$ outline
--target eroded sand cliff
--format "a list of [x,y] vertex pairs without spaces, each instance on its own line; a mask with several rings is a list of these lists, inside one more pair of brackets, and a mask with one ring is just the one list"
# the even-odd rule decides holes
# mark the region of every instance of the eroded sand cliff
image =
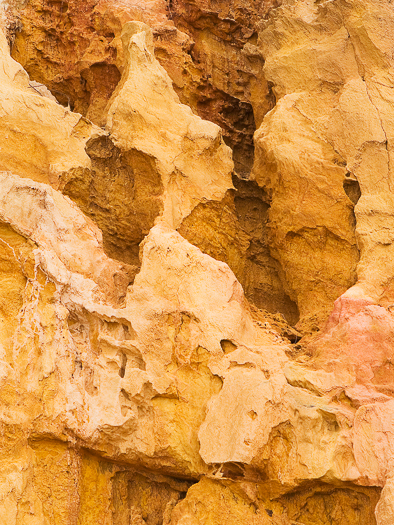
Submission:
[[0,6],[0,525],[394,525],[394,207],[392,150],[394,137],[394,10],[390,0],[85,0],[9,0]]

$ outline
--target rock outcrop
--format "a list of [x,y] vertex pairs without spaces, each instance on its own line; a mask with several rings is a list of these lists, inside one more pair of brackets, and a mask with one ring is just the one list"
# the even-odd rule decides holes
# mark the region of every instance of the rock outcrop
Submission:
[[394,130],[393,57],[394,15],[388,0],[309,2],[178,0],[140,2],[105,0],[76,1],[16,0],[0,4],[0,525],[391,525],[394,521],[394,331],[393,304],[392,143]]

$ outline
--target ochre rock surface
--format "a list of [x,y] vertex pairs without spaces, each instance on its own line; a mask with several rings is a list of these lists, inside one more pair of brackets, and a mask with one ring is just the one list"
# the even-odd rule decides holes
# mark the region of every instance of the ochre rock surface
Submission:
[[[393,104],[392,56],[388,40],[394,28],[394,15],[388,3],[375,1],[329,2],[321,6],[300,2],[284,6],[275,13],[259,36],[259,46],[265,61],[264,70],[267,81],[271,82],[278,103],[264,120],[255,137],[257,148],[253,176],[258,183],[269,189],[271,200],[269,225],[273,252],[283,267],[291,298],[296,301],[305,320],[327,316],[334,300],[358,280],[358,294],[387,305],[391,302],[391,271],[390,267],[391,233],[391,155]],[[319,284],[310,285],[310,279]]]
[[87,139],[102,132],[80,115],[70,112],[37,90],[22,67],[10,58],[5,35],[2,31],[0,35],[0,53],[2,64],[0,72],[1,127],[1,136],[0,140],[1,154],[0,166],[2,170],[18,171],[20,176],[25,176],[40,182],[57,185],[60,173],[74,167],[84,167],[89,165],[90,161],[85,151],[85,146]]
[[251,2],[247,0],[79,1],[17,0],[0,4],[0,525],[392,525],[394,521],[394,377],[392,140],[394,132],[393,58],[394,14],[389,0]]

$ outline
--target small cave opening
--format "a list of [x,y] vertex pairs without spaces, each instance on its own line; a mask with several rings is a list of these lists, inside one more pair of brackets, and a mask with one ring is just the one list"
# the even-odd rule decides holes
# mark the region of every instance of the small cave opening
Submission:
[[219,342],[224,353],[225,354],[231,353],[237,349],[237,345],[230,340],[224,339]]
[[361,196],[361,191],[359,183],[357,179],[353,178],[350,174],[346,174],[346,177],[343,183],[343,188],[346,194],[353,204],[356,205]]
[[131,150],[125,153],[115,146],[109,137],[104,136],[88,140],[85,150],[91,159],[91,169],[77,168],[63,174],[60,183],[59,189],[76,203],[79,207],[102,230],[104,250],[109,257],[136,268],[140,267],[139,254],[140,244],[154,224],[155,219],[161,213],[163,188],[160,175],[157,170],[153,158],[137,150]]
[[238,480],[242,480],[245,476],[245,471],[244,467],[242,463],[232,462],[227,462],[222,465],[221,469],[221,473],[224,478],[227,478],[235,481]]

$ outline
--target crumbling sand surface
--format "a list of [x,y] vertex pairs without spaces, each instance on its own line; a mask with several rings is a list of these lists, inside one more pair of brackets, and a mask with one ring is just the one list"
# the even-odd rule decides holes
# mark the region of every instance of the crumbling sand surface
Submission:
[[0,525],[394,525],[394,247],[393,149],[394,131],[394,13],[390,0],[10,0],[0,3]]

